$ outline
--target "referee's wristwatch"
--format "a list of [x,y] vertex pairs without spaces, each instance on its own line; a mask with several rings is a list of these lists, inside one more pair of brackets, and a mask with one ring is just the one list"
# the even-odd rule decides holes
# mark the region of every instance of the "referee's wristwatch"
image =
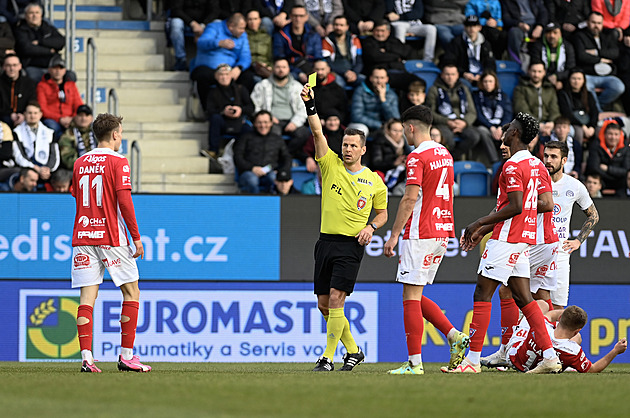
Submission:
[[379,228],[374,224],[376,223],[371,223],[370,225],[374,230],[375,231]]

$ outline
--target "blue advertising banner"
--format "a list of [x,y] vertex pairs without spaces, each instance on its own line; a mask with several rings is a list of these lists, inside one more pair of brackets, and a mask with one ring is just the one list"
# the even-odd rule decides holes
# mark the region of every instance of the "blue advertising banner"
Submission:
[[[144,260],[138,260],[141,278],[157,280],[279,280],[280,240],[280,201],[277,197],[249,196],[220,196],[134,195],[135,209],[145,253]],[[0,225],[0,279],[64,279],[70,276],[71,240],[75,209],[73,196],[58,194],[0,194],[0,205],[3,209],[3,221]]]
[[[147,361],[278,362],[313,362],[324,351],[326,339],[325,323],[317,308],[311,285],[304,283],[273,283],[143,282],[135,350]],[[4,336],[0,349],[0,361],[17,361],[76,360],[80,358],[75,319],[79,292],[68,288],[70,283],[59,281],[20,281],[0,280],[0,314],[5,320],[0,323],[0,335]],[[355,339],[365,352],[369,362],[403,362],[407,357],[403,321],[400,284],[391,283],[359,283],[355,292],[348,298],[345,311]],[[630,285],[575,285],[571,287],[570,303],[583,307],[589,315],[588,323],[582,332],[584,350],[589,359],[596,361],[610,351],[618,339],[627,337],[630,321],[627,306],[630,295]],[[108,280],[102,287],[94,312],[94,356],[101,361],[114,361],[120,350],[119,320],[121,299],[119,291]],[[439,304],[455,327],[466,332],[472,316],[472,296],[474,284],[436,284],[425,288],[425,295]],[[443,334],[427,323],[423,340],[423,360],[427,362],[448,362],[449,348]],[[499,304],[496,296],[483,354],[488,355],[495,351],[500,343]],[[616,357],[615,362],[630,362],[630,355],[624,354]],[[345,349],[340,344],[334,359],[339,360]]]

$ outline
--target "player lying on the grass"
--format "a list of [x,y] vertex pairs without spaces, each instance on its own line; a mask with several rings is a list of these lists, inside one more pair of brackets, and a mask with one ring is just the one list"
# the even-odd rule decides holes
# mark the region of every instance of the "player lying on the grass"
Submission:
[[[587,314],[582,308],[572,305],[563,310],[548,311],[548,305],[540,300],[538,305],[545,314],[545,325],[553,346],[561,361],[563,371],[570,367],[581,373],[598,373],[605,369],[617,355],[627,351],[627,341],[625,337],[618,341],[609,353],[593,364],[586,356],[581,347],[581,336],[579,332],[585,325],[587,321]],[[526,318],[522,318],[516,327],[508,345],[508,350],[506,356],[509,366],[519,371],[525,372],[534,368],[543,360],[542,353],[536,344]]]
[[454,237],[453,200],[453,158],[445,147],[431,140],[430,132],[433,116],[430,109],[420,104],[406,110],[401,117],[408,144],[415,147],[406,160],[407,180],[404,195],[400,202],[390,238],[384,246],[384,254],[388,257],[395,256],[394,249],[404,228],[396,281],[403,283],[403,300],[404,322],[409,359],[399,368],[388,372],[392,374],[424,374],[421,355],[422,341],[424,329],[424,317],[447,337],[452,352],[448,368],[453,370],[462,360],[469,341],[468,336],[454,328],[437,304],[423,295],[424,286],[432,283],[444,256],[449,238]]

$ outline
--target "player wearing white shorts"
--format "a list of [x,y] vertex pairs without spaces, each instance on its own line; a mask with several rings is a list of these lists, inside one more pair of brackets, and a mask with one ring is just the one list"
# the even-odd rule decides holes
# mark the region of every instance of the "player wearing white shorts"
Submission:
[[[570,274],[570,254],[579,248],[592,231],[599,220],[599,214],[585,186],[578,180],[564,173],[564,165],[567,161],[568,147],[566,143],[561,141],[552,141],[545,144],[544,155],[544,164],[552,178],[553,197],[554,201],[553,220],[558,236],[560,244],[557,260],[557,289],[551,292],[551,301],[554,308],[561,308],[568,305]],[[571,235],[570,225],[574,202],[576,203],[585,214],[587,218],[583,224],[579,233],[575,239],[568,239]]]
[[[570,367],[579,373],[598,373],[605,369],[617,355],[627,351],[627,341],[624,337],[618,341],[610,352],[593,364],[586,356],[581,347],[581,336],[579,332],[587,322],[587,313],[578,306],[571,306],[566,309],[553,310],[545,313],[545,320],[546,330],[561,361],[563,371]],[[509,342],[506,356],[509,366],[519,371],[525,372],[534,368],[542,361],[541,353],[537,346],[531,333],[530,327],[526,319],[522,318],[516,327],[513,335]],[[540,301],[541,310],[545,311],[549,308]]]
[[433,120],[431,110],[425,106],[419,105],[407,109],[401,117],[408,143],[416,148],[407,156],[406,167],[407,182],[404,195],[400,202],[389,240],[384,244],[384,254],[388,257],[392,257],[400,235],[404,229],[396,281],[403,283],[403,301],[404,321],[409,359],[399,368],[388,372],[392,374],[424,374],[421,355],[422,339],[424,328],[424,317],[446,335],[451,348],[451,356],[448,367],[452,369],[460,363],[468,343],[468,337],[454,328],[437,304],[422,294],[424,286],[432,283],[444,255],[449,238],[454,237],[453,198],[452,188],[454,183],[453,158],[445,147],[431,140],[429,131]]
[[544,360],[532,373],[554,373],[560,370],[560,362],[552,347],[550,338],[544,331],[544,320],[540,309],[530,293],[529,265],[529,247],[537,242],[537,214],[551,211],[553,207],[550,191],[543,191],[541,178],[549,175],[541,164],[528,150],[528,145],[538,134],[539,122],[529,114],[519,112],[504,133],[502,139],[502,154],[511,156],[504,165],[499,181],[499,190],[496,209],[492,213],[477,220],[467,227],[460,241],[462,248],[466,251],[472,250],[489,230],[493,232],[480,261],[474,296],[473,317],[470,326],[470,351],[460,365],[452,370],[441,370],[450,373],[481,373],[480,361],[483,344],[491,316],[492,297],[500,283],[507,285],[513,293],[515,301],[535,331],[538,346],[543,350]]
[[[105,269],[109,271],[113,281],[121,290],[124,299],[121,314],[121,354],[118,359],[118,369],[124,371],[149,372],[151,367],[140,362],[138,357],[133,355],[133,347],[135,338],[139,306],[138,271],[135,258],[144,256],[144,251],[137,225],[131,194],[130,168],[127,159],[118,153],[122,140],[122,118],[109,114],[100,114],[93,123],[93,131],[99,146],[75,161],[72,180],[72,193],[76,200],[76,211],[72,241],[73,251],[71,276],[73,288],[80,287],[80,304],[77,314],[77,329],[82,358],[81,372],[102,372],[95,366],[92,351],[93,323],[93,309],[98,293],[98,289],[103,280]],[[129,230],[135,246],[135,252],[130,248],[125,224]]]

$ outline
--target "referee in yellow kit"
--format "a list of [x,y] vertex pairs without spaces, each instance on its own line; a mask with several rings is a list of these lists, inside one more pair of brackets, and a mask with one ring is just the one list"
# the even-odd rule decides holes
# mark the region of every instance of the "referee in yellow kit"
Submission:
[[[334,371],[333,356],[340,339],[348,351],[343,358],[344,363],[340,371],[350,371],[366,357],[357,345],[350,331],[349,323],[344,314],[344,305],[346,296],[352,294],[364,252],[364,248],[371,240],[373,232],[387,222],[387,189],[381,178],[368,168],[361,165],[361,158],[366,152],[366,135],[359,129],[346,129],[343,136],[341,158],[329,148],[315,107],[314,94],[308,83],[302,88],[301,96],[305,103],[309,123],[314,139],[316,160],[319,164],[322,175],[322,199],[320,237],[315,247],[314,292],[318,299],[318,308],[327,320],[327,346],[323,355],[319,358],[313,371]],[[372,221],[368,221],[373,206],[376,215]]]

